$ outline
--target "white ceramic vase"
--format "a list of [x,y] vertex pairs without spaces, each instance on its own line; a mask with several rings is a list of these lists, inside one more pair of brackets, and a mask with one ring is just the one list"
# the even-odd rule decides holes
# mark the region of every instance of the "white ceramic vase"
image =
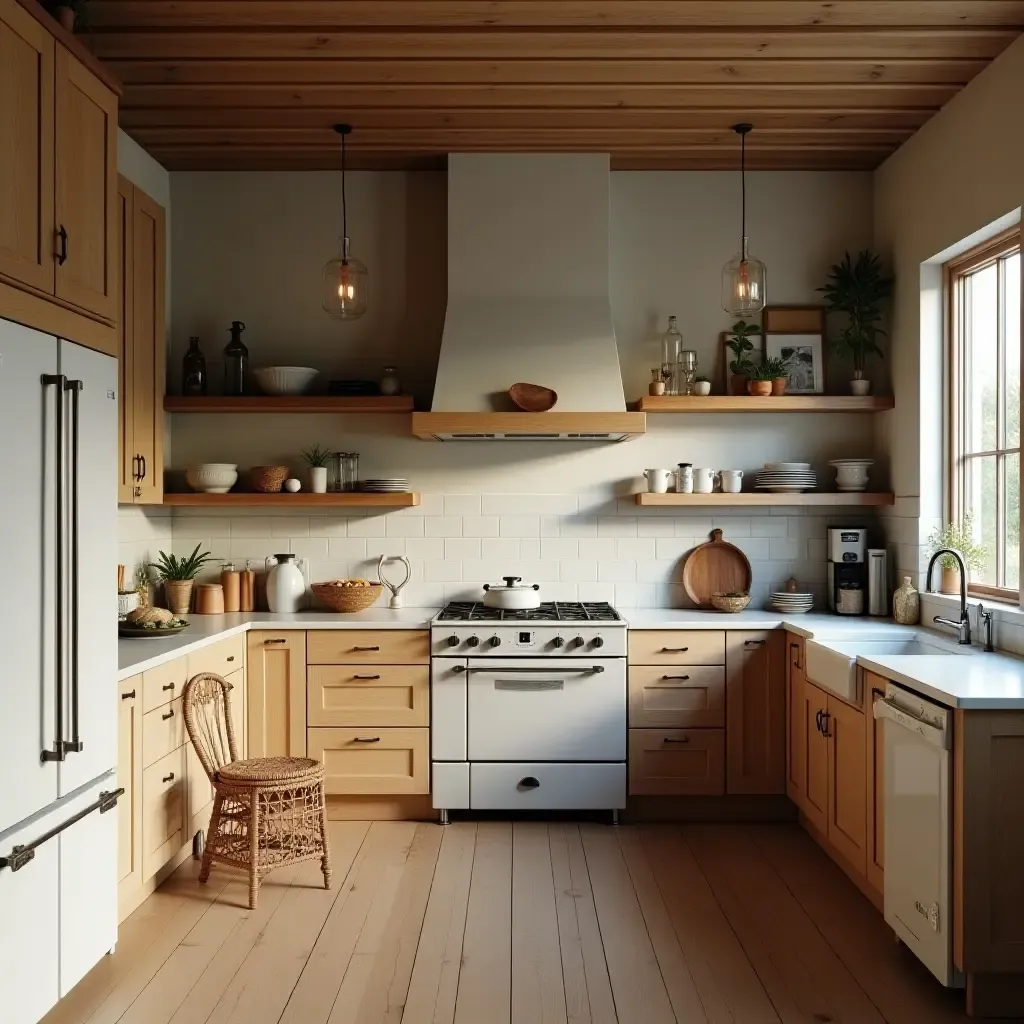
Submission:
[[851,393],[855,396],[866,396],[870,394],[871,388],[871,381],[863,378],[854,378],[850,383]]
[[322,466],[309,467],[309,479],[310,491],[317,494],[326,493],[327,489],[327,468]]
[[710,395],[711,389],[711,385],[710,381],[695,381],[693,384],[693,394],[700,396],[706,396]]

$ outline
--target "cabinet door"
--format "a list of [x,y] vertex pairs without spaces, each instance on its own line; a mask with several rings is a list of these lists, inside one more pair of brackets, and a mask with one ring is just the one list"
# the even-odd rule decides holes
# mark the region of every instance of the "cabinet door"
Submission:
[[132,316],[133,213],[132,209],[134,188],[131,182],[119,175],[117,187],[116,216],[118,295],[117,337],[118,341],[118,456],[119,460],[118,503],[133,503],[139,496],[137,481],[138,463],[134,437],[133,378],[134,374]]
[[53,172],[54,70],[55,43],[48,30],[12,0],[0,2],[0,275],[50,294],[54,288],[54,181]]
[[717,666],[646,666],[632,665],[628,669],[629,721],[630,727],[677,728],[722,728],[725,724],[725,670]]
[[823,717],[828,708],[828,699],[826,694],[805,679],[803,685],[804,746],[806,761],[806,785],[803,812],[809,823],[821,833],[827,832],[829,805],[829,748],[828,741],[822,729]]
[[874,703],[885,696],[885,679],[872,673],[865,672],[865,682],[867,718],[865,722],[866,749],[865,754],[866,776],[866,872],[868,880],[878,892],[884,892],[884,750],[882,722],[874,720],[873,709]]
[[143,762],[142,739],[142,676],[137,676],[120,682],[119,732],[117,774],[118,786],[125,790],[118,803],[118,879],[122,893],[133,891],[142,883],[142,816],[141,807]]
[[777,631],[731,631],[726,634],[726,789],[728,793],[759,794],[786,793],[786,674],[785,638]]
[[55,51],[55,196],[56,230],[66,232],[66,244],[57,239],[57,252],[65,256],[56,260],[55,295],[75,306],[113,323],[117,315],[116,237],[116,165],[117,97],[59,43]]
[[281,756],[306,756],[306,633],[301,631],[251,631],[247,638],[248,740],[250,757]]
[[787,796],[803,811],[806,800],[807,780],[807,745],[805,695],[803,660],[803,641],[787,633],[787,769],[786,788]]
[[179,851],[186,841],[185,830],[188,824],[186,815],[187,801],[186,750],[182,746],[143,771],[142,791],[143,833],[143,880],[150,878]]
[[425,794],[429,792],[429,728],[374,728],[367,729],[315,728],[309,730],[309,757],[323,761],[325,772],[325,792],[332,795],[373,794]]
[[862,712],[829,695],[827,702],[826,734],[828,739],[828,772],[829,778],[827,835],[830,842],[860,874],[865,874],[866,852],[866,817],[865,716]]
[[137,504],[160,504],[163,499],[163,441],[164,427],[163,404],[165,369],[165,211],[136,186],[133,191],[131,282],[132,286],[132,370],[130,395],[134,451],[140,456]]
[[691,729],[677,730],[629,729],[629,795],[679,796],[684,795],[721,795],[725,792],[724,735],[722,729]]

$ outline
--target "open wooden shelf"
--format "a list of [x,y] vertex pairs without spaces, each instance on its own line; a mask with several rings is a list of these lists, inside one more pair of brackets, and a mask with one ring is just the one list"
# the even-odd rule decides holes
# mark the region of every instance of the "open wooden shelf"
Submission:
[[659,493],[641,492],[634,495],[636,505],[651,506],[828,506],[837,507],[870,506],[893,506],[895,499],[893,492],[815,492],[793,493],[750,492],[732,493],[717,492],[709,494]]
[[644,396],[635,404],[638,411],[653,413],[762,413],[878,412],[894,409],[893,396],[865,396],[792,395],[760,397],[750,396]]
[[349,492],[321,494],[301,491],[296,493],[251,493],[231,492],[224,494],[194,493],[164,493],[163,505],[183,507],[211,507],[246,508],[263,507],[287,509],[318,507],[360,507],[393,508],[419,506],[421,494],[413,492],[385,493]]
[[360,413],[371,414],[412,413],[414,405],[412,396],[332,396],[298,395],[294,396],[245,396],[241,397],[211,396],[194,397],[166,396],[164,400],[164,411],[175,413],[283,413],[301,414]]

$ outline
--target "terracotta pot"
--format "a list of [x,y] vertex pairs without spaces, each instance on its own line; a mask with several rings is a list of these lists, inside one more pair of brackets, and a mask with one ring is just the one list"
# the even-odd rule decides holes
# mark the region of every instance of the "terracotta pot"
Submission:
[[730,378],[730,393],[735,396],[739,396],[747,393],[747,387],[748,379],[745,374],[732,374]]
[[194,580],[164,580],[165,599],[169,610],[176,616],[185,615],[189,613]]
[[665,394],[666,387],[664,381],[658,381],[649,383],[649,394],[652,396],[661,396]]
[[774,396],[780,396],[785,394],[788,381],[788,378],[784,377],[773,379],[771,393]]
[[752,380],[748,382],[747,387],[748,393],[753,396],[764,397],[771,396],[773,389],[773,381]]
[[941,573],[939,593],[950,595],[959,595],[960,591],[960,573],[957,568],[943,566]]
[[56,16],[59,23],[64,29],[70,32],[74,32],[76,18],[75,11],[70,7],[62,6],[57,8],[56,12]]

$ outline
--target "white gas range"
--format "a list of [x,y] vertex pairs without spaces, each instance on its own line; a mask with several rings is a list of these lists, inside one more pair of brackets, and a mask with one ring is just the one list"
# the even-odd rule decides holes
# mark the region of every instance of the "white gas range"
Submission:
[[614,821],[626,801],[627,698],[626,687],[626,622],[606,603],[544,603],[532,610],[504,611],[471,602],[451,602],[431,622],[432,802],[446,824],[449,810],[610,810]]

